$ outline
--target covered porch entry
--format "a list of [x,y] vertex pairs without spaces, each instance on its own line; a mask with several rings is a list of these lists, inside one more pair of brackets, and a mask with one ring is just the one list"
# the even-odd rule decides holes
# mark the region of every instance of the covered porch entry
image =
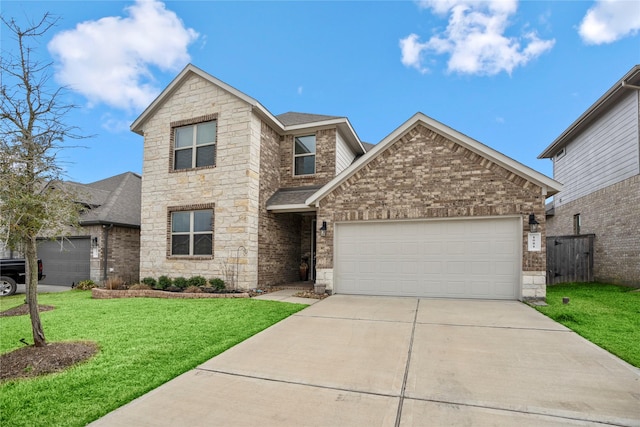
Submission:
[[258,279],[260,285],[269,286],[281,286],[312,287],[316,277],[316,248],[318,229],[315,208],[309,206],[304,203],[307,198],[317,191],[318,187],[303,187],[301,188],[280,189],[266,202],[266,214],[263,218],[259,242],[259,258]]

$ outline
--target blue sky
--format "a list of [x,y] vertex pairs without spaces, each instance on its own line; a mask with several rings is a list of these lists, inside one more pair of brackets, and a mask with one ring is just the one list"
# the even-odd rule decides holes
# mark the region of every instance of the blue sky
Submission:
[[[37,53],[54,64],[55,81],[70,88],[68,100],[80,107],[67,117],[67,123],[78,127],[81,134],[94,136],[81,142],[84,148],[68,148],[59,157],[69,180],[87,183],[128,171],[141,173],[143,138],[129,131],[129,125],[189,61],[260,102],[275,115],[290,111],[347,116],[362,140],[375,144],[419,111],[551,177],[551,161],[537,159],[537,155],[640,59],[640,1],[448,1],[233,1],[1,1],[1,15],[25,24],[48,12],[60,18],[58,25],[44,37]],[[12,49],[12,43],[3,27],[2,50]]]

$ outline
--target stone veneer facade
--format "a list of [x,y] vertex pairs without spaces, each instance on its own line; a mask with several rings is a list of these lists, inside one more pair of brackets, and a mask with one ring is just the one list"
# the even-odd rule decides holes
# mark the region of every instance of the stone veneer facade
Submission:
[[551,236],[574,235],[573,222],[574,215],[580,214],[581,222],[580,234],[595,234],[594,247],[594,277],[596,281],[640,286],[640,224],[637,219],[637,208],[640,204],[640,174],[632,177],[555,208],[554,215],[547,218],[547,235]]
[[[142,178],[141,277],[165,275],[172,277],[201,275],[207,278],[220,277],[229,282],[237,267],[238,274],[237,286],[241,288],[254,287],[257,282],[259,165],[261,130],[261,122],[252,111],[252,107],[241,99],[196,75],[192,74],[186,78],[144,123],[144,157]],[[168,254],[169,240],[167,236],[169,211],[187,209],[196,205],[214,206],[213,256],[176,257]],[[217,121],[216,166],[176,171],[172,170],[172,126],[203,120],[214,117]]]
[[521,295],[522,299],[543,299],[546,295],[546,247],[543,240],[542,252],[531,252],[527,251],[528,215],[534,213],[544,237],[545,229],[545,198],[540,187],[421,125],[416,125],[341,185],[321,200],[317,218],[318,222],[328,221],[327,237],[317,239],[317,282],[329,289],[333,289],[333,223],[340,221],[351,221],[425,219],[459,217],[522,216],[522,274]]

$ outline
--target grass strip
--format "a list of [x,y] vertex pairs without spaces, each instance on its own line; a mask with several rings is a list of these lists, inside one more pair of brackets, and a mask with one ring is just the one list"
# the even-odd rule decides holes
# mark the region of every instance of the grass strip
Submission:
[[[52,426],[83,426],[200,364],[262,330],[306,307],[306,305],[249,299],[204,299],[182,300],[142,298],[104,300],[92,300],[90,291],[71,291],[62,293],[40,294],[38,303],[56,306],[56,310],[40,313],[47,341],[92,341],[98,344],[100,351],[95,357],[64,372],[31,379],[0,383],[0,425],[23,426],[43,425]],[[29,316],[0,317],[0,354],[22,346],[19,340],[23,337],[32,342]],[[2,297],[0,309],[5,310],[23,303],[25,296]],[[223,396],[210,396],[215,399]]]
[[[612,353],[636,367],[640,367],[640,293],[637,289],[609,284],[595,283],[570,283],[547,286],[547,307],[536,307],[539,311],[558,322],[566,326],[585,338]],[[569,298],[569,304],[563,304],[563,297]]]

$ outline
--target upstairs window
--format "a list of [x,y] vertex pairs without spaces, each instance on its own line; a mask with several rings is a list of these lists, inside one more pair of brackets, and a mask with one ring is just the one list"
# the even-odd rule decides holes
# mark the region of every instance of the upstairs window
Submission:
[[294,155],[294,174],[295,176],[315,174],[315,164],[316,142],[315,134],[306,136],[295,137],[294,146],[295,144]]
[[174,170],[190,169],[211,166],[215,166],[217,124],[215,120],[202,123],[174,128]]
[[213,253],[213,209],[203,209],[205,210],[181,211],[171,212],[171,250],[170,254],[173,256],[211,256]]

